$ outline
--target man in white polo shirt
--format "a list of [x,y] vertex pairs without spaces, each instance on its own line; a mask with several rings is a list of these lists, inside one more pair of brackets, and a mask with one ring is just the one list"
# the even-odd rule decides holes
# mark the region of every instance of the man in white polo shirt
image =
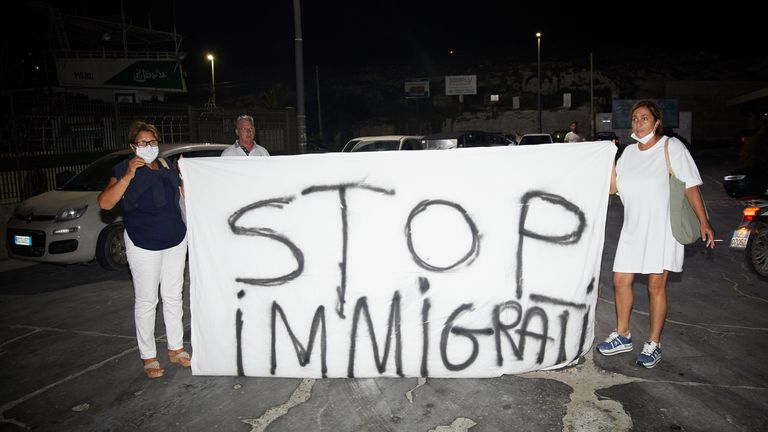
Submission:
[[269,156],[268,151],[263,147],[257,144],[254,140],[256,131],[253,118],[248,115],[242,115],[237,118],[235,132],[238,138],[233,145],[227,148],[222,152],[221,156]]

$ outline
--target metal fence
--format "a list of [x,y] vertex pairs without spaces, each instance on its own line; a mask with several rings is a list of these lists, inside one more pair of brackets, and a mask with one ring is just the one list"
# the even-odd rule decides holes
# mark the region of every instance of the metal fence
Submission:
[[126,138],[128,128],[133,121],[142,120],[154,124],[158,129],[161,141],[167,143],[198,142],[234,143],[235,120],[239,115],[248,114],[254,117],[258,134],[256,140],[273,154],[292,154],[298,152],[294,109],[271,111],[256,109],[207,109],[183,105],[161,104],[131,104],[90,101],[69,101],[61,103],[43,103],[27,100],[11,100],[3,105],[11,107],[10,112],[3,112],[0,118],[0,204],[13,204],[30,196],[56,188],[58,178],[65,172],[77,172],[104,154],[127,147]]

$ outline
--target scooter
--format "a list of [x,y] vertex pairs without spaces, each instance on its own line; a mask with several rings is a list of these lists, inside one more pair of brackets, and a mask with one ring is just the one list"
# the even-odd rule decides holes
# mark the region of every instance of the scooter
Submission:
[[732,197],[741,199],[747,207],[742,210],[743,218],[738,228],[733,232],[730,243],[730,249],[744,252],[748,267],[754,271],[760,279],[768,281],[768,192],[763,176],[757,176],[753,173],[743,169],[739,169],[724,177],[723,185],[727,194]]
[[733,232],[730,243],[730,249],[740,251],[744,251],[747,264],[758,276],[761,279],[768,281],[768,199],[754,199],[756,200],[745,201],[746,207],[742,212],[743,218],[739,227]]

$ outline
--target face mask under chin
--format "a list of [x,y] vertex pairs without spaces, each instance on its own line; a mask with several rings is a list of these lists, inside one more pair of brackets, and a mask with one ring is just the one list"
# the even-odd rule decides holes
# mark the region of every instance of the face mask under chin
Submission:
[[647,144],[653,137],[655,133],[656,128],[657,128],[659,123],[658,120],[657,120],[652,129],[648,134],[642,137],[638,137],[635,133],[632,133],[630,137],[635,140],[641,143],[642,144]]

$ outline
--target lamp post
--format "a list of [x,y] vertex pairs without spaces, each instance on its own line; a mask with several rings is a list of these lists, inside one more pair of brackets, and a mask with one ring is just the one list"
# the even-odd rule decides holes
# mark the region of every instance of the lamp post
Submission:
[[542,34],[539,32],[536,33],[537,43],[537,73],[538,77],[537,81],[538,85],[537,99],[538,121],[538,132],[541,133],[542,131],[542,122],[541,99],[541,38]]
[[211,94],[209,102],[210,105],[215,108],[216,107],[215,94],[215,71],[214,67],[215,59],[212,54],[207,54],[206,58],[210,61],[211,65]]

